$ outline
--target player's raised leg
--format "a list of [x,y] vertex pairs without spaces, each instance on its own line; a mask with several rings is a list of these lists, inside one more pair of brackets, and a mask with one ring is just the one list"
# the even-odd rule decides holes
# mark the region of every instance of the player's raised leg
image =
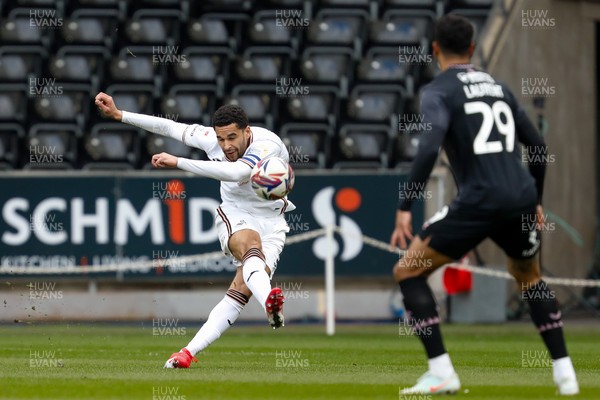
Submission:
[[440,321],[434,296],[427,282],[427,277],[438,268],[451,261],[452,259],[436,251],[427,245],[429,241],[424,241],[416,236],[411,243],[405,255],[394,267],[394,276],[400,287],[409,322],[425,348],[428,358],[429,370],[420,378],[415,386],[403,390],[401,394],[433,394],[454,393],[460,389],[460,381],[453,367],[452,363],[443,343],[440,327]]
[[550,354],[553,364],[553,378],[560,395],[574,395],[579,393],[579,388],[572,362],[568,355],[562,328],[563,324],[557,300],[547,284],[541,279],[540,266],[537,258],[523,259],[509,258],[508,269],[515,279],[522,293],[522,297],[529,305],[531,319],[536,326]]
[[255,297],[264,309],[267,315],[269,323],[274,329],[284,326],[283,308],[284,298],[281,288],[271,288],[270,274],[271,274],[270,268],[266,265],[266,260],[262,250],[262,244],[258,232],[250,229],[244,229],[234,233],[230,238],[228,244],[229,249],[236,259],[241,260],[242,266],[244,283]]
[[238,267],[234,278],[224,298],[214,307],[205,323],[190,342],[179,352],[173,354],[165,364],[164,368],[189,368],[191,361],[197,361],[194,356],[199,352],[203,350],[220,337],[228,328],[234,324],[250,297],[251,293],[244,283],[242,268]]

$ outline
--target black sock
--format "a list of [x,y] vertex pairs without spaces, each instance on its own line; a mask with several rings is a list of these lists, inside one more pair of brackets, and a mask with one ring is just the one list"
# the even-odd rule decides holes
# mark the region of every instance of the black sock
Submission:
[[538,329],[549,352],[553,360],[559,359],[568,356],[562,329],[563,324],[554,291],[550,291],[545,281],[541,280],[533,285],[528,285],[523,287],[523,296],[529,305],[531,318]]
[[407,317],[414,331],[423,344],[427,353],[429,359],[439,356],[446,353],[442,339],[439,324],[440,321],[436,307],[436,303],[432,292],[424,277],[415,277],[401,281],[399,284],[403,297],[404,304],[407,312]]

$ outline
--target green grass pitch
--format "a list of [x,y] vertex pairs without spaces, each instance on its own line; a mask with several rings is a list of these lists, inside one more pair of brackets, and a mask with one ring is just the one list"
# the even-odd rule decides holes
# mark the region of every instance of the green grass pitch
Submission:
[[[432,396],[401,396],[398,390],[414,383],[427,367],[419,340],[394,324],[338,326],[336,337],[327,337],[322,326],[290,325],[274,332],[269,327],[235,326],[198,357],[200,361],[187,370],[165,370],[161,367],[171,353],[186,344],[199,328],[197,324],[178,325],[180,329],[153,331],[151,324],[128,326],[77,323],[57,325],[16,324],[0,326],[0,399],[144,399],[148,400],[237,399],[376,399],[423,400]],[[447,347],[464,386],[454,399],[547,399],[557,397],[543,344],[531,324],[511,324],[485,326],[443,325]],[[578,374],[581,392],[577,399],[600,399],[600,366],[599,325],[566,322],[566,333],[569,350]]]

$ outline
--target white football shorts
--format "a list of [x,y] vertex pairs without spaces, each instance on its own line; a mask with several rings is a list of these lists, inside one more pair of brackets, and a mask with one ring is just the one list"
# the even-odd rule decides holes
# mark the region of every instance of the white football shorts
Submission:
[[245,211],[232,207],[228,207],[221,205],[217,210],[216,219],[215,217],[218,235],[222,250],[224,254],[233,258],[233,264],[237,267],[242,265],[241,261],[236,259],[231,253],[228,247],[228,240],[235,232],[245,229],[250,229],[255,231],[259,234],[262,244],[262,251],[265,256],[267,266],[270,268],[272,277],[277,267],[277,263],[284,246],[287,234],[290,230],[283,214],[270,217],[254,216]]

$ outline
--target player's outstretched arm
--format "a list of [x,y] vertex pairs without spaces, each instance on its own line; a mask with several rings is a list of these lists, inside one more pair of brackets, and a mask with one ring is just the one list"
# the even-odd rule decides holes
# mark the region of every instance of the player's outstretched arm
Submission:
[[203,176],[221,181],[234,182],[238,182],[249,178],[252,170],[250,166],[242,161],[230,162],[210,161],[192,160],[180,157],[176,157],[167,153],[161,153],[153,155],[152,160],[153,166],[157,168],[177,168]]
[[141,128],[150,132],[173,138],[180,141],[189,146],[199,148],[205,151],[216,145],[216,139],[211,135],[192,135],[197,130],[212,131],[212,129],[199,125],[190,125],[174,121],[170,119],[124,111],[117,108],[112,97],[105,93],[99,92],[95,99],[95,103],[103,117],[108,118],[134,126]]

